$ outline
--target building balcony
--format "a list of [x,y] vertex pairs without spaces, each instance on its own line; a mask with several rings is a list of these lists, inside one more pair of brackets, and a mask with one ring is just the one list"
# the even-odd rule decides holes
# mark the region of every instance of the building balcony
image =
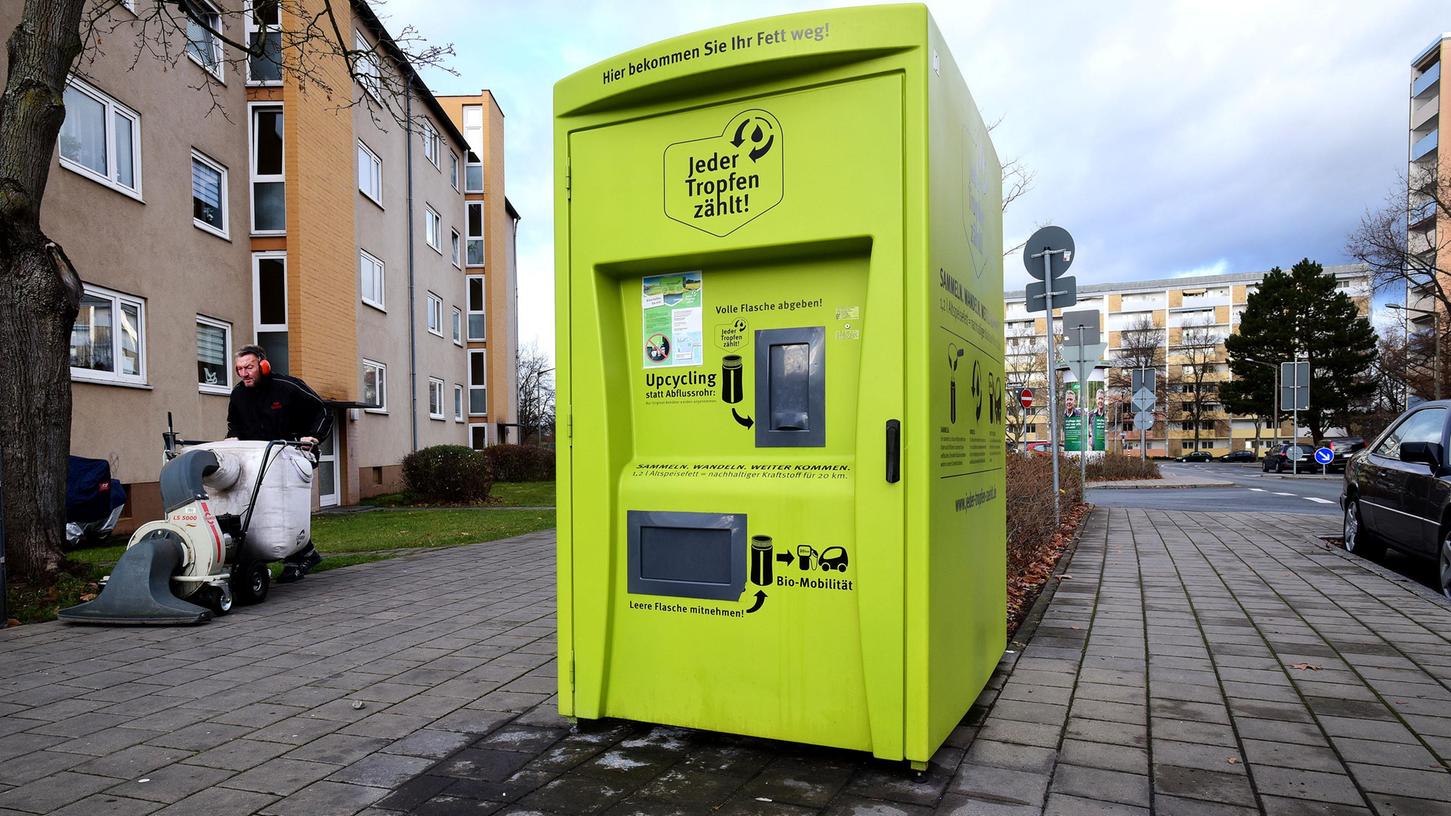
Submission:
[[1413,104],[1413,110],[1410,120],[1410,127],[1412,131],[1423,129],[1426,125],[1439,115],[1439,92],[1431,95],[1424,101]]
[[1416,229],[1430,222],[1433,223],[1437,212],[1435,200],[1429,200],[1417,205],[1411,206],[1408,211],[1408,229]]
[[1413,81],[1411,88],[1411,98],[1419,98],[1435,89],[1438,84],[1441,71],[1441,67],[1438,61]]
[[1412,145],[1410,156],[1411,161],[1418,161],[1428,156],[1437,150],[1438,138],[1438,129],[1432,131],[1419,139]]

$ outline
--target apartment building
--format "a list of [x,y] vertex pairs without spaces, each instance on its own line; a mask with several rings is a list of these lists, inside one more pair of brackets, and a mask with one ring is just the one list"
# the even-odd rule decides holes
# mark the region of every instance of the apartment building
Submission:
[[[1101,341],[1107,344],[1106,359],[1116,362],[1147,337],[1159,345],[1154,358],[1160,382],[1165,384],[1156,420],[1146,439],[1150,456],[1179,456],[1198,448],[1219,455],[1239,449],[1262,450],[1291,434],[1290,422],[1277,429],[1254,417],[1229,415],[1218,402],[1208,402],[1200,417],[1196,444],[1195,422],[1183,412],[1186,367],[1203,369],[1204,382],[1222,383],[1231,380],[1223,339],[1236,330],[1247,301],[1267,271],[1079,286],[1077,304],[1069,309],[1100,311]],[[1038,406],[1026,416],[1024,442],[1048,440],[1045,381],[1047,315],[1027,312],[1023,290],[1006,293],[1004,322],[1006,374],[1010,387],[1033,387]],[[1108,450],[1138,451],[1139,433],[1133,426],[1125,373],[1115,368],[1103,373],[1110,392]],[[1369,313],[1372,291],[1368,266],[1356,264],[1324,267],[1326,272],[1335,276],[1338,290],[1352,297],[1363,315]],[[1062,309],[1054,309],[1057,336],[1062,336]]]
[[[1445,273],[1449,270],[1444,259],[1437,263],[1436,252],[1451,226],[1428,193],[1417,191],[1429,183],[1434,185],[1438,179],[1451,179],[1451,161],[1439,147],[1439,130],[1443,121],[1451,122],[1451,109],[1444,107],[1440,97],[1440,80],[1445,56],[1451,55],[1451,31],[1438,37],[1411,61],[1408,155],[1409,194],[1407,228],[1407,250],[1424,257],[1427,268],[1434,267]],[[1430,293],[1431,283],[1428,279],[1420,286],[1408,286],[1403,316],[1406,320],[1408,333],[1434,334],[1437,329],[1437,299]]]
[[518,400],[517,361],[518,333],[517,308],[489,309],[488,303],[517,303],[516,234],[520,216],[504,194],[504,115],[493,94],[485,89],[475,96],[439,96],[441,105],[464,135],[468,151],[465,160],[465,261],[466,283],[464,330],[468,361],[467,409],[470,445],[477,448],[493,444],[518,442],[517,409]]
[[[299,32],[323,2],[277,4],[274,0],[189,0],[208,23],[177,34],[173,62],[134,53],[137,3],[108,4],[108,45],[84,57],[64,95],[67,111],[42,210],[42,227],[70,254],[86,286],[71,343],[73,394],[72,453],[109,460],[131,496],[123,529],[159,515],[160,442],[169,415],[186,438],[215,439],[224,436],[234,349],[254,342],[265,348],[275,370],[305,379],[334,411],[335,432],[322,451],[315,481],[317,505],[346,504],[400,487],[402,456],[420,447],[444,443],[481,446],[510,439],[496,427],[513,424],[513,237],[518,218],[504,196],[502,114],[497,115],[497,139],[471,145],[460,125],[418,76],[371,8],[360,0],[331,7],[360,57],[361,82],[354,82],[340,57],[314,58],[305,82],[279,65],[297,56],[280,45],[289,28]],[[489,202],[505,217],[479,270],[465,256],[471,233],[464,175],[470,166],[492,169]],[[487,315],[494,327],[482,366],[467,328],[473,314]],[[241,59],[213,31],[232,41],[264,41],[266,56]],[[470,274],[484,268],[500,270],[500,285],[473,292]],[[0,6],[0,31],[9,33],[19,21],[19,4]],[[476,105],[497,108],[489,95],[479,95]]]

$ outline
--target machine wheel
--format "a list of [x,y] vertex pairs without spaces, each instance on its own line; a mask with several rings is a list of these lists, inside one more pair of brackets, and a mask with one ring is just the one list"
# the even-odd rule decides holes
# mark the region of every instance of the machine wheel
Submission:
[[244,605],[258,604],[264,601],[270,589],[271,575],[268,565],[259,561],[241,565],[234,571],[232,579],[233,591],[238,602]]
[[229,585],[203,587],[199,594],[204,606],[213,612],[215,616],[220,617],[227,614],[232,610],[234,601],[232,590]]

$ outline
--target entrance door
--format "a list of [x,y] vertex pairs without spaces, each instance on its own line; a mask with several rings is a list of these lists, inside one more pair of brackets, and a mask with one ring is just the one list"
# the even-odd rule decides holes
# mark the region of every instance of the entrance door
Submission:
[[326,438],[318,447],[318,467],[316,475],[319,487],[319,504],[323,507],[337,506],[340,501],[340,495],[338,475],[337,432],[335,431]]

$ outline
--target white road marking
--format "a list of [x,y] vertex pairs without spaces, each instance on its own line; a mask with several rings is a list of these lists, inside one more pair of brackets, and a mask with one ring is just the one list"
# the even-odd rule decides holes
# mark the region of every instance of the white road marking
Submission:
[[1333,504],[1334,502],[1330,500],[1325,499],[1316,497],[1304,497],[1313,502],[1328,504]]
[[1266,492],[1265,489],[1261,488],[1253,487],[1248,488],[1253,491],[1260,492]]
[[1287,492],[1274,492],[1274,495],[1285,496],[1295,496],[1296,494],[1291,493]]

